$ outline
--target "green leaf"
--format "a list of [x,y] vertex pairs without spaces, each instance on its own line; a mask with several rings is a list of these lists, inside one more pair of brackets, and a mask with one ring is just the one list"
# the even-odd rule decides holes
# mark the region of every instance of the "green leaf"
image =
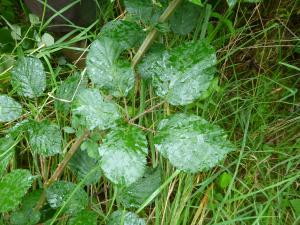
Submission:
[[37,58],[33,57],[20,57],[17,62],[16,66],[14,67],[12,71],[11,82],[13,87],[17,90],[18,94],[25,97],[34,98],[41,96],[46,88],[46,76],[42,62]]
[[79,115],[84,120],[84,124],[91,130],[97,127],[102,130],[110,128],[115,126],[115,121],[121,117],[117,105],[111,102],[104,100],[100,92],[96,89],[83,89],[78,95],[74,103],[74,106],[72,111],[74,115]]
[[169,159],[172,165],[181,170],[188,172],[194,173],[207,170],[217,165],[220,161],[224,159],[227,153],[233,150],[233,146],[227,139],[226,133],[219,127],[210,123],[201,117],[194,115],[176,114],[161,121],[158,126],[158,132],[155,138],[155,145],[158,151],[165,157]]
[[15,140],[10,136],[5,136],[7,137],[0,138],[0,177],[6,170],[10,160],[12,159],[14,152],[14,148]]
[[140,44],[144,37],[144,33],[140,26],[136,23],[131,22],[123,20],[114,20],[105,24],[100,33],[100,38],[105,37],[114,41],[117,43],[121,51],[135,47]]
[[290,203],[292,207],[294,210],[296,218],[300,217],[300,199],[294,199],[290,200]]
[[[229,7],[233,7],[237,4],[239,0],[227,0],[227,2],[229,6]],[[252,3],[258,3],[263,1],[261,0],[240,0],[241,2]]]
[[6,212],[15,209],[20,203],[23,197],[31,186],[32,182],[34,178],[28,170],[20,169],[16,169],[11,172],[0,179],[0,213]]
[[86,87],[87,83],[87,80],[82,80],[81,78],[81,74],[77,73],[73,75],[64,80],[58,88],[56,92],[56,96],[57,100],[55,100],[55,109],[61,112],[67,113],[71,107],[72,99],[73,101],[76,95],[77,95],[79,91]]
[[87,71],[89,76],[93,83],[97,85],[101,88],[105,90],[110,94],[116,97],[122,97],[127,95],[129,91],[133,88],[134,84],[134,72],[128,60],[117,60],[120,54],[121,50],[118,43],[112,39],[105,37],[98,40],[97,40],[92,43],[90,50],[87,56]]
[[136,181],[143,175],[146,163],[146,157],[148,152],[147,145],[147,141],[145,136],[142,131],[137,128],[133,126],[126,126],[122,127],[119,127],[115,129],[108,133],[102,144],[99,148],[99,153],[101,157],[101,167],[106,177],[114,183],[123,185],[128,186]]
[[38,44],[40,48],[42,45],[45,45],[45,47],[48,47],[54,44],[55,42],[54,37],[48,33],[44,33],[41,38],[41,42]]
[[[76,176],[79,180],[81,180],[85,179],[84,185],[89,185],[97,183],[100,179],[102,172],[101,174],[101,169],[99,165],[98,164],[97,160],[93,159],[94,158],[89,157],[87,151],[79,150],[78,150],[71,159],[68,164],[68,165],[70,169]],[[95,167],[99,167],[100,168],[93,173],[92,173],[87,177],[86,177]]]
[[[72,193],[75,191],[76,185],[70,182],[64,181],[57,181],[52,185],[48,188],[46,190],[46,197],[49,204],[52,208],[56,209],[61,207],[64,206],[64,212],[68,214],[76,214],[85,208],[88,204],[88,198],[87,194],[83,189],[79,188],[76,192],[77,193]],[[71,200],[67,202],[67,201],[72,194]]]
[[121,225],[119,224],[126,225],[146,225],[146,223],[144,219],[143,218],[139,218],[137,214],[130,212],[122,211],[118,210],[118,211],[113,212],[108,221],[107,225]]
[[232,175],[226,172],[222,173],[222,174],[219,179],[219,185],[221,189],[226,189],[224,188],[228,187],[231,182],[233,178]]
[[40,154],[46,157],[61,153],[62,150],[61,145],[62,139],[61,135],[60,128],[58,125],[51,123],[46,120],[42,122],[32,122],[30,127],[29,130],[29,143],[33,152]]
[[200,7],[198,7],[194,4],[187,2],[186,2],[176,9],[174,13],[170,19],[170,23],[172,31],[178,34],[185,35],[189,33],[196,27],[200,13]]
[[128,187],[123,188],[120,192],[118,197],[123,206],[127,208],[139,208],[148,198],[155,191],[160,187],[161,183],[161,171],[159,167],[158,167],[154,169],[152,168],[147,168],[143,176],[140,178],[135,182]]
[[153,8],[152,1],[150,0],[141,1],[139,0],[124,0],[124,2],[126,9],[130,14],[134,15],[137,19],[142,20],[147,22],[151,20]]
[[21,207],[17,210],[12,213],[10,219],[11,224],[16,225],[34,225],[38,223],[40,219],[41,215],[42,214],[38,211],[34,209],[36,205],[39,200],[42,193],[42,190],[35,190],[24,197]]
[[197,5],[202,6],[203,5],[201,0],[189,0],[189,2],[190,2]]
[[82,210],[82,211],[78,213],[78,214],[71,218],[70,219],[68,222],[68,225],[97,225],[97,213],[94,212],[89,210]]
[[[191,103],[205,94],[211,83],[214,77],[215,71],[216,57],[215,50],[208,44],[204,41],[199,41],[197,42],[189,42],[170,50],[165,51],[157,54],[156,61],[152,60],[152,64],[147,66],[149,67],[144,70],[142,76],[145,77],[152,77],[153,81],[152,81],[157,95],[163,98],[172,105],[186,105]],[[147,56],[143,59],[147,61]]]
[[17,119],[21,116],[22,112],[22,108],[21,105],[12,98],[6,95],[0,95],[0,122],[9,122]]

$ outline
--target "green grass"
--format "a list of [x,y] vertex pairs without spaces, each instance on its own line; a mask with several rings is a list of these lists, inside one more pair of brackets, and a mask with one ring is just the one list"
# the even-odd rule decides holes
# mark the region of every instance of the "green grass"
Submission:
[[[168,43],[168,47],[176,46],[186,39],[198,39],[206,35],[218,51],[220,81],[218,86],[206,100],[196,102],[186,107],[175,107],[164,104],[141,117],[138,124],[153,130],[160,119],[179,110],[200,115],[225,129],[236,148],[221,165],[209,171],[193,175],[178,172],[161,156],[155,151],[152,132],[147,132],[150,149],[148,160],[152,166],[160,165],[163,172],[163,186],[156,191],[158,196],[153,204],[138,211],[140,216],[146,218],[149,224],[161,225],[192,224],[275,224],[300,224],[300,217],[290,203],[294,199],[300,199],[300,145],[299,70],[300,66],[299,55],[294,52],[294,47],[300,40],[299,24],[293,24],[293,17],[299,18],[299,4],[295,1],[277,1],[270,3],[266,0],[264,4],[256,5],[240,5],[233,10],[228,10],[223,1],[218,1],[213,8],[202,9],[208,15],[210,11],[215,13],[202,19],[195,33],[184,37],[171,34],[160,35],[159,40]],[[83,48],[72,47],[72,44],[83,40],[94,41],[100,27],[96,21],[91,27],[74,29],[73,34],[62,37],[52,46],[41,49],[36,55],[46,61],[50,86],[47,91],[53,95],[60,82],[78,69],[71,63],[58,67],[56,63],[62,49],[86,51],[88,46]],[[44,179],[53,172],[62,158],[44,159],[38,156],[31,158],[26,139],[17,144],[18,151],[10,165],[10,170],[21,167],[29,168],[33,174],[41,175],[36,184],[36,188],[41,187]],[[107,218],[120,204],[115,197],[117,190],[104,178],[98,184],[86,188],[91,200],[91,208],[99,214],[99,224],[104,224]],[[20,102],[27,107],[27,114],[23,117],[39,120],[49,118],[56,121],[61,127],[70,126],[70,117],[54,111],[53,105],[54,99],[47,95],[37,101],[30,101],[20,98]],[[151,87],[138,83],[126,104],[129,115],[137,115],[158,104],[162,101],[156,97]],[[0,71],[0,93],[8,91],[10,95],[15,95],[9,85],[9,71],[11,67]],[[17,44],[13,52],[0,55],[0,61],[16,58],[21,53],[19,47],[30,35],[32,27],[28,27],[28,31]],[[102,24],[120,15],[119,8],[109,4],[101,16]],[[64,147],[66,151],[74,138],[70,135],[64,134]],[[224,188],[220,183],[221,174],[227,174],[230,178]],[[0,132],[3,136],[6,130],[14,124],[0,124]],[[63,180],[75,180],[67,169],[61,178]],[[24,54],[32,54],[37,52],[37,46],[24,51]],[[58,224],[63,224],[65,217],[57,214]],[[215,21],[209,25],[208,20]],[[154,199],[154,194],[149,200]]]

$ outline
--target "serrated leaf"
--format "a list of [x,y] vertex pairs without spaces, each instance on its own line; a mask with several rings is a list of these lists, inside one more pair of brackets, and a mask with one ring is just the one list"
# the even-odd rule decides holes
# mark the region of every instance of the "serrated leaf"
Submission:
[[32,182],[34,178],[28,170],[20,169],[16,169],[11,172],[0,179],[0,211],[1,213],[9,211],[14,209],[20,204],[21,200],[31,186]]
[[189,33],[196,27],[200,13],[200,7],[198,7],[194,4],[188,2],[184,2],[186,3],[180,5],[175,11],[171,18],[170,19],[170,25],[173,32],[178,34],[185,35]]
[[115,126],[115,121],[121,117],[118,109],[117,105],[109,101],[105,101],[100,93],[97,89],[85,89],[80,92],[75,100],[73,109],[72,111],[74,115],[79,115],[84,120],[84,124],[91,130],[97,127],[102,130],[110,128]]
[[[72,193],[75,191],[76,185],[70,182],[64,181],[57,181],[52,185],[48,188],[46,190],[46,197],[49,204],[52,208],[56,209],[61,207],[64,206],[64,212],[68,214],[75,214],[79,212],[85,208],[87,206],[88,202],[88,198],[87,194],[83,189],[79,188],[76,192],[77,193]],[[72,198],[67,203],[67,201],[72,194]]]
[[101,167],[106,177],[114,183],[123,185],[128,186],[136,181],[141,177],[144,173],[146,162],[146,157],[148,152],[147,145],[147,141],[145,136],[142,131],[135,127],[131,126],[125,126],[123,127],[119,127],[115,129],[108,133],[102,144],[99,148],[99,152],[101,159]]
[[21,116],[22,112],[22,106],[12,98],[6,95],[0,95],[0,122],[9,122],[17,119]]
[[129,61],[123,60],[118,60],[121,50],[118,43],[112,39],[105,37],[97,40],[92,43],[90,50],[87,56],[87,71],[89,76],[93,83],[97,85],[101,88],[105,90],[110,94],[116,97],[122,97],[127,95],[129,91],[133,88],[134,84],[134,72],[130,65]]
[[120,192],[118,198],[124,207],[129,208],[137,208],[141,206],[148,198],[152,193],[160,187],[161,183],[161,171],[159,167],[158,167],[154,169],[152,168],[147,168],[145,171],[144,175],[135,182],[128,187],[123,188]]
[[61,153],[62,150],[61,145],[62,139],[61,135],[60,128],[58,125],[51,123],[46,120],[42,122],[32,122],[30,127],[29,130],[29,143],[33,152],[45,156],[45,157],[50,156]]
[[[152,81],[156,94],[164,99],[172,105],[186,105],[191,103],[205,94],[211,83],[214,77],[216,60],[215,50],[208,44],[204,41],[200,41],[196,42],[189,42],[170,50],[165,51],[157,54],[157,60],[152,62],[152,66],[148,65],[148,69],[144,70],[144,74],[141,76],[152,77],[153,81]],[[143,60],[147,60],[147,57]]]
[[140,26],[136,23],[131,22],[123,20],[114,20],[105,24],[101,30],[100,34],[100,38],[105,37],[114,41],[118,44],[118,46],[121,51],[132,48],[136,46],[141,42],[144,37],[144,33]]
[[6,170],[9,163],[9,162],[13,156],[14,152],[14,147],[15,141],[12,137],[8,136],[6,137],[0,138],[0,177]]
[[97,223],[97,213],[94,212],[89,210],[84,210],[80,212],[75,216],[69,219],[71,220],[68,221],[68,225],[96,225]]
[[108,221],[107,225],[121,225],[119,224],[126,225],[146,225],[146,221],[142,218],[139,218],[138,215],[132,212],[121,211],[119,210],[114,212],[113,212]]
[[17,62],[16,66],[13,68],[12,73],[11,80],[12,86],[16,89],[18,94],[25,97],[34,98],[41,96],[46,88],[46,76],[42,62],[37,58],[33,57],[20,57]]
[[41,215],[40,211],[38,211],[34,209],[36,205],[39,200],[42,193],[42,190],[35,190],[24,197],[21,207],[17,210],[12,213],[10,219],[11,224],[16,225],[34,225],[38,223],[40,219]]
[[155,145],[157,149],[162,155],[170,160],[171,164],[177,168],[186,172],[196,173],[196,172],[208,170],[215,166],[223,159],[224,159],[227,153],[233,150],[233,146],[227,139],[226,133],[219,127],[210,123],[201,117],[194,115],[176,114],[161,121],[158,126],[158,133],[155,137]]
[[81,90],[86,87],[87,83],[86,79],[81,80],[81,74],[77,73],[73,75],[64,80],[58,88],[56,92],[56,96],[57,100],[55,100],[55,109],[61,112],[67,113],[71,107],[71,102],[80,91]]
[[[85,179],[84,185],[89,185],[97,183],[100,179],[102,172],[101,174],[101,169],[96,160],[90,157],[89,156],[87,152],[88,151],[78,150],[71,159],[68,164],[69,167],[79,180],[81,180]],[[99,167],[99,169],[94,172],[90,174],[91,169],[92,171],[95,167]],[[89,175],[88,176],[88,177],[85,176]]]
[[147,22],[148,21],[151,19],[153,8],[151,0],[142,1],[138,0],[124,0],[124,3],[127,11],[131,14],[135,16],[136,18]]

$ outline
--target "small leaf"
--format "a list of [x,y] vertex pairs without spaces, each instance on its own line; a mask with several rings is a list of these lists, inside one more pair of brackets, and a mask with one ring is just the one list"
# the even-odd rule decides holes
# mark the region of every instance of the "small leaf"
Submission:
[[62,139],[60,129],[58,125],[50,123],[49,121],[45,121],[41,122],[32,122],[30,127],[29,130],[29,143],[31,147],[33,152],[40,154],[47,157],[48,156],[53,156],[53,155],[61,153],[62,150],[61,145]]
[[[148,69],[144,71],[143,77],[153,77],[153,84],[156,94],[164,99],[173,105],[186,105],[201,97],[205,94],[211,83],[214,77],[216,60],[215,50],[203,40],[198,42],[189,42],[170,50],[167,50],[161,53],[157,53],[157,60],[148,60],[153,63],[148,65]],[[147,57],[143,60],[147,60]],[[153,54],[151,57],[154,58]]]
[[20,40],[22,39],[21,34],[21,27],[18,25],[15,24],[11,25],[11,30],[12,28],[11,35],[14,40]]
[[57,100],[55,100],[55,109],[61,112],[67,113],[71,107],[72,99],[73,101],[76,95],[77,97],[78,92],[87,86],[87,80],[82,80],[81,78],[81,74],[77,73],[73,75],[64,80],[58,88],[56,92],[56,96]]
[[10,219],[11,224],[16,225],[34,225],[38,223],[40,219],[41,215],[42,214],[38,211],[34,209],[36,205],[39,200],[42,193],[42,190],[35,190],[24,197],[21,207],[17,210],[12,213]]
[[43,44],[45,47],[48,47],[54,44],[55,41],[53,36],[48,33],[44,33],[41,38],[41,42],[38,44],[40,48]]
[[129,91],[133,88],[135,79],[133,70],[130,65],[129,61],[123,60],[117,60],[120,54],[121,50],[118,43],[112,39],[104,37],[99,40],[94,41],[91,46],[90,50],[87,56],[87,71],[89,76],[93,83],[97,85],[101,88],[108,91],[108,93],[116,97],[122,97],[127,95]]
[[140,178],[135,182],[128,187],[123,188],[120,193],[118,197],[123,206],[127,208],[137,208],[141,206],[148,198],[155,191],[160,187],[161,183],[161,171],[159,167],[158,167],[154,169],[152,168],[147,168],[143,176]]
[[187,2],[186,2],[180,6],[174,13],[170,19],[170,23],[172,31],[178,34],[185,35],[189,33],[196,27],[200,13],[200,7],[198,7],[194,4]]
[[292,207],[294,210],[296,218],[300,217],[300,199],[294,199],[290,200],[290,203]]
[[194,115],[176,114],[161,121],[158,126],[158,133],[155,137],[155,145],[158,151],[165,157],[169,159],[172,165],[181,170],[188,172],[194,173],[210,169],[218,164],[225,156],[229,152],[233,150],[233,146],[227,139],[226,133],[219,127],[210,123],[201,117]]
[[97,225],[97,213],[94,212],[89,210],[82,210],[82,211],[78,213],[78,214],[71,218],[70,219],[68,222],[68,225]]
[[117,43],[121,51],[132,48],[136,46],[141,42],[144,37],[143,31],[140,26],[136,23],[131,22],[123,20],[114,20],[105,24],[100,33],[100,38],[105,37],[112,40]]
[[78,95],[74,103],[74,106],[72,111],[74,115],[80,115],[84,121],[84,124],[91,130],[97,127],[102,130],[110,128],[115,126],[115,121],[120,118],[120,113],[119,113],[117,105],[109,101],[105,101],[100,93],[97,89],[83,89]]
[[17,119],[21,116],[22,112],[22,108],[21,105],[12,98],[6,95],[0,95],[0,122],[9,122]]
[[144,219],[143,218],[139,218],[136,214],[131,212],[121,211],[120,210],[118,211],[113,212],[108,221],[107,225],[121,225],[119,224],[128,225],[146,225],[146,223]]
[[34,98],[41,96],[46,88],[46,76],[42,62],[37,58],[33,57],[22,57],[18,59],[17,64],[13,70],[12,71],[11,82],[13,87],[17,90],[18,94],[25,97]]
[[[85,179],[85,185],[89,185],[97,183],[100,179],[101,175],[101,171],[100,167],[95,159],[89,157],[87,151],[79,150],[78,150],[71,159],[68,164],[69,167],[79,180],[81,180]],[[100,168],[93,173],[89,174],[90,173],[90,171],[94,169],[95,167],[99,167]],[[90,176],[86,177],[88,174]]]
[[6,212],[14,209],[20,204],[21,200],[31,186],[32,182],[34,178],[28,170],[20,169],[16,169],[11,172],[0,179],[0,213]]
[[31,24],[32,25],[36,25],[40,23],[39,18],[37,15],[33,14],[29,14],[29,20]]
[[201,0],[189,0],[189,2],[190,2],[197,5],[202,6],[203,5]]
[[135,127],[131,126],[125,126],[123,127],[119,127],[115,129],[108,133],[102,144],[99,148],[99,153],[101,157],[101,167],[106,177],[114,183],[117,184],[123,184],[127,186],[133,183],[143,175],[146,163],[146,157],[148,152],[147,145],[147,141],[145,136],[142,131]]
[[[72,193],[75,191],[76,185],[70,182],[62,181],[57,181],[52,185],[48,188],[46,190],[46,197],[49,204],[52,208],[56,209],[61,207],[64,206],[64,212],[68,214],[76,214],[82,210],[87,206],[88,202],[88,197],[86,192],[82,189],[81,188],[76,191],[76,193]],[[71,200],[67,202],[67,201],[72,194]]]
[[221,189],[226,189],[224,188],[228,187],[231,182],[233,178],[232,175],[226,172],[222,173],[222,174],[219,179],[219,185]]
[[0,177],[6,170],[9,163],[9,162],[13,156],[14,152],[14,147],[15,141],[12,137],[8,136],[6,137],[0,138]]

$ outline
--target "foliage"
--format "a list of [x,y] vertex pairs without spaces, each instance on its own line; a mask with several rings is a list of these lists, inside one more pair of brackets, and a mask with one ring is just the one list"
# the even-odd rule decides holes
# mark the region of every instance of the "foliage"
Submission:
[[135,214],[131,212],[121,211],[117,211],[113,212],[109,219],[109,223],[108,221],[107,225],[117,225],[121,224],[128,225],[146,225],[146,223],[144,219],[140,218]]

